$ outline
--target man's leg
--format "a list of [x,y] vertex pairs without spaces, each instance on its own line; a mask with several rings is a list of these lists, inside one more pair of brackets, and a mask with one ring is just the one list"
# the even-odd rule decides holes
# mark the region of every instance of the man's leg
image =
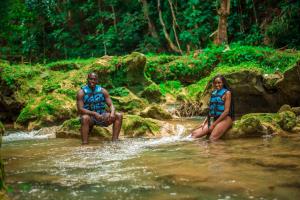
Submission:
[[122,124],[123,117],[122,113],[116,113],[116,117],[114,122],[113,123],[112,141],[114,141],[118,139],[120,132]]
[[90,116],[88,115],[82,115],[81,118],[81,130],[80,128],[82,139],[82,144],[85,145],[83,144],[88,144],[88,136],[90,129],[90,128],[92,125],[92,120]]

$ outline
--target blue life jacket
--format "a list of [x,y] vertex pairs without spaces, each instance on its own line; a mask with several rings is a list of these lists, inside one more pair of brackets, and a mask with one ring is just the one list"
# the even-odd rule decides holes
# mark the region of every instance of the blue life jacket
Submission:
[[225,108],[224,100],[222,98],[228,90],[224,88],[223,88],[219,90],[214,90],[211,95],[209,109],[209,115],[212,117],[217,117],[221,115],[224,112]]
[[104,94],[103,94],[101,86],[97,85],[95,87],[93,91],[88,85],[86,85],[82,87],[83,92],[84,90],[84,95],[83,99],[84,103],[84,109],[97,112],[97,113],[101,114],[105,112],[105,107],[106,103]]

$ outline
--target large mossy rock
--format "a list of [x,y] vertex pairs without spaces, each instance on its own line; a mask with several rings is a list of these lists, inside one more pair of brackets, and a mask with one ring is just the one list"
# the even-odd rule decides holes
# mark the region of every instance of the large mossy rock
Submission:
[[256,137],[260,137],[264,135],[277,135],[275,134],[284,135],[289,134],[292,129],[297,125],[296,120],[297,120],[295,114],[289,111],[284,111],[280,113],[253,113],[244,115],[241,119],[234,122],[233,126],[222,138],[228,139],[239,138]]
[[146,87],[141,94],[141,98],[142,97],[146,99],[150,102],[152,103],[155,102],[153,103],[158,103],[162,101],[163,100],[162,96],[163,96],[161,92],[159,86],[154,83],[152,83],[152,84]]
[[172,118],[171,114],[167,112],[161,108],[157,105],[152,105],[143,110],[140,114],[140,116],[147,118],[152,118],[160,120],[168,119],[172,119]]
[[296,125],[297,119],[295,113],[294,113],[290,111],[283,111],[285,112],[281,112],[279,113],[280,121],[279,119],[278,123],[283,130],[287,131],[291,131]]
[[140,116],[134,115],[125,115],[123,121],[122,130],[123,128],[124,136],[131,137],[152,137],[158,135],[161,128],[161,122],[158,121],[150,118],[144,118]]
[[297,64],[289,69],[283,74],[284,78],[277,83],[276,85],[279,94],[278,97],[280,101],[281,105],[286,104],[287,104],[293,107],[296,106],[300,106],[300,89],[299,85],[300,79],[300,60],[298,60]]
[[[80,128],[81,126],[80,119],[78,118],[71,118],[73,119],[66,120],[61,127],[57,130],[56,135],[57,138],[81,138]],[[94,137],[98,137],[102,139],[107,140],[111,139],[111,131],[107,128],[106,127],[94,126],[91,132],[90,131],[90,136]]]
[[38,129],[45,126],[50,126],[58,124],[65,120],[76,116],[76,112],[75,101],[64,95],[54,94],[50,94],[43,96],[34,98],[30,101],[29,101],[25,107],[21,112],[16,122],[16,126],[20,125],[28,128],[28,130]]
[[128,92],[128,94],[123,96],[111,96],[111,98],[115,107],[118,113],[119,112],[125,112],[131,114],[136,114],[138,113],[146,107],[148,103],[147,102],[147,101],[134,95],[131,91],[127,90],[122,90],[123,93],[124,91]]
[[126,69],[126,75],[128,83],[129,86],[133,85],[137,85],[140,84],[144,85],[144,84],[146,80],[144,74],[144,70],[146,62],[146,57],[145,55],[138,52],[134,52],[129,55],[128,55],[123,58],[123,62],[125,63]]
[[[300,88],[299,86],[300,76],[298,72],[300,72],[300,61],[288,70],[283,75],[277,74],[270,74],[272,75],[263,74],[261,70],[257,69],[242,69],[226,72],[223,74],[232,90],[235,107],[235,113],[241,115],[241,114],[261,112],[276,112],[282,105],[287,104],[293,106],[300,106]],[[206,87],[200,98],[200,113],[204,114],[208,107],[209,98],[212,91],[212,84],[210,81]]]
[[99,84],[105,87],[105,88],[109,88],[113,87],[112,77],[111,77],[113,72],[115,71],[115,67],[113,63],[115,58],[112,56],[103,56],[91,64],[90,69],[98,75]]

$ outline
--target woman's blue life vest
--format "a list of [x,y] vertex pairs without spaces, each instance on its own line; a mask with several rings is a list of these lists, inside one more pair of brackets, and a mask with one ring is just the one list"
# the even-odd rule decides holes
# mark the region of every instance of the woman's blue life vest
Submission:
[[209,107],[209,116],[214,117],[218,117],[224,112],[225,108],[225,103],[223,99],[222,98],[228,90],[224,88],[223,88],[219,90],[214,90],[211,95]]
[[95,86],[94,90],[93,90],[87,85],[86,85],[81,88],[83,90],[84,94],[83,100],[84,102],[84,109],[85,109],[96,112],[100,114],[104,113],[105,112],[105,108],[106,102],[105,97],[102,91],[102,87],[98,85]]

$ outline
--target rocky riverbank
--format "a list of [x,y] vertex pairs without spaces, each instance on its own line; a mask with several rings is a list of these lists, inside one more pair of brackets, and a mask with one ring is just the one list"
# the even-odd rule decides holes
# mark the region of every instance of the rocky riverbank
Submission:
[[[57,132],[57,137],[79,137],[77,113],[75,104],[77,91],[85,84],[87,74],[92,71],[96,72],[100,78],[100,84],[108,90],[117,110],[124,113],[124,122],[122,130],[123,134],[129,137],[148,136],[158,136],[164,124],[161,120],[199,115],[206,115],[209,96],[212,89],[210,81],[214,75],[222,73],[231,85],[234,97],[236,114],[240,115],[249,114],[238,120],[231,131],[237,135],[242,135],[240,129],[251,133],[244,125],[249,123],[253,126],[266,123],[265,118],[277,118],[274,123],[278,124],[279,117],[283,122],[286,116],[296,118],[289,112],[285,115],[276,112],[282,105],[287,104],[293,107],[300,106],[300,89],[299,85],[300,75],[300,54],[296,51],[279,52],[268,48],[232,46],[229,51],[225,51],[221,48],[208,49],[196,55],[190,56],[160,55],[144,55],[137,52],[124,56],[106,56],[99,58],[60,61],[43,65],[11,65],[6,62],[0,62],[0,88],[2,92],[0,96],[0,106],[1,120],[5,122],[14,123],[14,128],[31,130],[62,125]],[[95,128],[93,134],[105,139],[110,137],[110,131],[105,128]],[[284,129],[285,125],[275,126],[274,130],[265,124],[263,133],[271,133],[264,129],[280,132],[276,127],[286,132],[295,129]],[[248,113],[270,113],[268,114],[250,114]]]

